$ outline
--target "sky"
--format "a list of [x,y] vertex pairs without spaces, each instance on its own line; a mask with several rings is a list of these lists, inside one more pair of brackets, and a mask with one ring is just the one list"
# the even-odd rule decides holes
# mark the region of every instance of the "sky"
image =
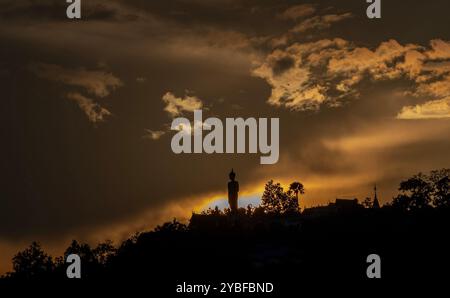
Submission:
[[[417,173],[449,166],[450,132],[450,27],[449,1],[382,1],[382,19],[368,19],[366,15],[367,1],[203,0],[143,1],[98,0],[82,1],[82,20],[67,20],[65,0],[0,0],[0,119],[2,167],[0,206],[0,274],[10,269],[11,256],[34,240],[40,241],[51,254],[59,255],[72,238],[93,243],[108,239],[118,242],[138,231],[147,230],[174,217],[187,221],[192,213],[214,205],[226,206],[226,185],[230,169],[234,168],[244,201],[257,204],[265,183],[272,178],[286,186],[293,181],[302,181],[307,192],[299,199],[302,207],[326,204],[338,197],[356,197],[360,199],[371,196],[376,183],[381,204],[396,196],[399,182]],[[193,110],[202,108],[204,117],[280,118],[280,157],[275,165],[260,165],[259,154],[174,154],[169,146],[174,132],[169,129],[175,117],[193,118]]]

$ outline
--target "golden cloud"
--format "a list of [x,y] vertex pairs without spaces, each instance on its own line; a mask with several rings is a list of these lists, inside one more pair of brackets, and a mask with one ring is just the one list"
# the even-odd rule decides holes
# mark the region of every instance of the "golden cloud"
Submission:
[[311,18],[307,19],[294,27],[289,31],[295,33],[301,33],[310,30],[318,29],[320,30],[328,28],[333,24],[352,17],[352,13],[345,13],[343,14],[331,14],[320,16],[315,16]]
[[375,81],[381,80],[410,79],[414,84],[412,90],[408,92],[417,97],[424,97],[431,101],[427,104],[404,108],[397,118],[404,119],[444,118],[446,114],[447,99],[450,95],[450,60],[450,55],[448,51],[450,47],[449,43],[441,40],[432,40],[428,49],[422,46],[414,44],[403,45],[393,39],[380,43],[376,48],[372,49],[365,47],[355,47],[345,40],[339,39],[324,39],[313,42],[303,43],[295,43],[283,49],[276,49],[262,60],[255,62],[256,67],[252,71],[253,75],[265,79],[272,88],[271,94],[267,102],[272,105],[284,107],[294,111],[317,110],[324,104],[334,107],[339,106],[345,97],[359,95],[357,84],[365,78],[370,78]]
[[173,117],[180,115],[184,111],[192,112],[195,110],[201,109],[203,105],[202,101],[198,97],[186,95],[182,98],[180,97],[176,97],[172,92],[168,92],[163,95],[162,99],[166,106],[164,109],[167,112]]
[[443,98],[445,99],[434,100],[426,102],[424,104],[412,106],[407,106],[403,107],[401,111],[397,116],[398,119],[435,119],[450,118],[450,98]]
[[299,5],[296,5],[291,7],[287,9],[283,12],[277,16],[281,19],[287,19],[294,20],[308,16],[313,14],[316,10],[314,5],[310,4],[303,4]]
[[106,117],[112,115],[110,111],[96,103],[91,99],[84,96],[78,93],[67,93],[67,98],[76,102],[80,108],[87,116],[90,122],[94,123],[106,121],[105,120]]

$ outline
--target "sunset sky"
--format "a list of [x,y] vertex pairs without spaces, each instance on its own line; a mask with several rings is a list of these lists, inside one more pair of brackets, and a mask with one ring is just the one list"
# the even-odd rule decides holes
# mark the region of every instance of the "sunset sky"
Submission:
[[[450,161],[450,4],[448,0],[420,1],[382,1],[382,18],[374,21],[366,17],[366,0],[330,1],[245,0],[175,0],[171,1],[117,0],[82,0],[82,20],[66,19],[66,2],[58,0],[0,0],[0,66],[2,161],[0,207],[0,274],[9,269],[12,255],[35,239],[44,244],[44,248],[55,255],[74,238],[93,243],[110,238],[116,241],[176,217],[186,221],[191,213],[215,204],[224,205],[229,170],[234,167],[244,202],[257,203],[266,181],[272,179],[286,185],[296,179],[304,184],[306,192],[300,203],[302,207],[329,203],[337,197],[355,197],[362,199],[371,195],[376,182],[381,203],[392,200],[400,181],[420,171],[449,167]],[[204,117],[276,117],[280,119],[280,159],[275,165],[260,165],[259,154],[174,154],[170,148],[172,118],[182,116],[192,120],[195,107],[203,110]]]

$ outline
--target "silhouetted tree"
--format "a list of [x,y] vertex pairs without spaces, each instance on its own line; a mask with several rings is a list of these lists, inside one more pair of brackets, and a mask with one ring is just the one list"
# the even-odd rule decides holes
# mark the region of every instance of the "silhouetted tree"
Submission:
[[296,210],[299,210],[299,194],[304,194],[305,192],[305,191],[304,187],[302,183],[296,181],[290,184],[289,191],[294,193],[296,198],[297,207]]
[[406,210],[413,210],[422,209],[430,206],[432,192],[433,188],[427,176],[421,173],[415,175],[407,180],[400,183],[399,191],[402,193],[394,199],[393,204],[394,207],[399,207]]
[[256,208],[253,207],[252,204],[249,204],[246,209],[246,215],[248,216],[252,216]]
[[[74,239],[64,253],[64,260],[67,260],[68,255],[72,254],[76,254],[80,257],[82,265],[82,274],[83,278],[88,278],[99,275],[104,268],[104,264],[102,262],[105,255],[103,255],[107,249],[107,246],[100,244],[100,246],[97,250],[91,248],[89,244],[85,243],[79,243]],[[103,254],[98,256],[98,253]],[[68,264],[64,264],[64,268],[65,266]]]
[[[285,215],[291,212],[298,212],[298,196],[306,191],[300,182],[293,182],[285,192],[279,183],[267,182],[262,198],[262,204],[255,209],[251,204],[232,213],[228,207],[222,211],[217,207],[206,209],[199,218],[199,227],[206,226],[210,229],[191,229],[175,219],[156,227],[153,231],[136,234],[124,242],[116,249],[110,240],[99,244],[93,249],[87,244],[72,241],[63,256],[53,260],[43,251],[38,243],[33,242],[30,247],[19,253],[13,259],[14,271],[6,277],[13,279],[31,279],[48,277],[66,279],[65,272],[68,264],[64,262],[68,255],[74,253],[79,255],[82,261],[82,281],[116,277],[121,281],[128,278],[136,285],[136,277],[142,276],[159,284],[164,280],[163,276],[186,275],[181,269],[189,268],[189,273],[206,274],[240,273],[245,274],[260,272],[265,276],[278,277],[284,273],[289,274],[300,259],[303,278],[311,275],[311,271],[321,277],[324,271],[316,264],[340,268],[331,275],[333,279],[342,272],[353,275],[353,268],[357,268],[356,276],[360,276],[361,262],[360,256],[367,253],[367,243],[373,249],[372,238],[376,237],[379,247],[395,247],[399,257],[408,254],[407,261],[423,252],[427,264],[430,257],[429,251],[443,253],[429,263],[436,264],[445,260],[445,236],[450,226],[448,212],[433,210],[430,206],[449,207],[449,169],[432,171],[429,175],[418,174],[400,184],[400,192],[391,205],[404,210],[431,208],[425,212],[405,214],[384,206],[380,213],[357,209],[354,213],[334,212],[335,204],[317,208],[315,213],[296,218]],[[346,251],[355,252],[354,267],[348,265],[349,254],[345,255]],[[328,253],[323,249],[337,244],[331,251],[333,255],[321,262]],[[373,206],[373,199],[367,198],[362,204],[368,208]],[[398,231],[406,231],[404,238]],[[428,237],[432,232],[438,237]],[[268,212],[278,216],[267,216]],[[420,233],[415,233],[420,226]],[[355,238],[355,231],[359,237]],[[371,216],[358,216],[367,214]]]
[[95,257],[98,263],[105,265],[110,258],[114,256],[117,251],[117,250],[113,245],[112,241],[108,240],[104,242],[97,245],[97,246],[93,251]]
[[30,246],[24,250],[16,254],[13,258],[13,269],[14,271],[11,276],[16,277],[22,279],[28,279],[41,278],[50,273],[51,273],[54,268],[54,264],[51,257],[44,252],[39,243],[33,241]]
[[254,208],[253,212],[253,216],[256,217],[260,217],[264,215],[265,213],[264,207],[260,206],[259,206],[255,208]]
[[155,228],[155,232],[161,232],[165,233],[176,232],[183,232],[187,230],[187,226],[184,224],[180,222],[175,218],[174,217],[173,221],[164,223],[161,227],[161,225],[159,225]]
[[[285,192],[279,183],[275,183],[271,180],[266,183],[264,192],[262,196],[261,205],[264,209],[266,213],[270,213],[281,214],[289,212],[298,212],[299,210],[298,201],[295,195],[293,190],[289,190]],[[297,190],[300,192],[303,189],[298,186]]]
[[437,207],[450,207],[450,169],[442,169],[440,170],[436,170],[431,172],[429,178],[433,186],[433,204]]
[[427,175],[420,173],[412,177],[405,181],[401,182],[399,190],[402,192],[392,201],[392,206],[395,207],[406,210],[413,210],[422,209],[427,207],[431,207],[431,204],[439,208],[450,206],[450,169],[443,169],[439,170],[431,171],[429,175]]
[[221,215],[225,214],[217,207],[219,206],[215,206],[215,207],[213,210],[210,206],[208,209],[201,212],[202,215]]
[[281,213],[282,209],[282,205],[281,203],[284,199],[285,194],[284,193],[283,189],[280,184],[281,183],[274,183],[272,179],[266,183],[264,192],[262,196],[261,205],[267,213]]
[[305,192],[305,190],[303,184],[299,182],[294,182],[290,184],[289,190],[293,191],[297,198],[299,194],[304,194]]
[[97,262],[97,259],[93,251],[89,245],[85,243],[78,243],[78,241],[74,240],[73,240],[70,245],[66,250],[64,254],[64,259],[67,259],[67,256],[71,254],[76,254],[79,256],[83,263],[93,263]]
[[373,206],[373,202],[371,198],[370,197],[366,197],[364,201],[363,200],[362,205],[366,208],[372,208]]

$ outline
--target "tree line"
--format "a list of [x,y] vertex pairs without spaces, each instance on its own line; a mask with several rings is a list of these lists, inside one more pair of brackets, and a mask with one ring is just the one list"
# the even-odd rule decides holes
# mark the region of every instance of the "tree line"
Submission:
[[[78,254],[82,260],[84,276],[95,276],[107,272],[114,260],[121,256],[132,254],[134,246],[142,235],[157,235],[168,239],[184,235],[190,231],[190,226],[175,220],[156,226],[151,232],[135,234],[116,248],[110,240],[99,244],[95,247],[73,240],[62,256],[54,258],[47,254],[38,242],[32,242],[29,247],[17,253],[12,260],[13,270],[2,277],[4,279],[33,279],[59,276],[64,278],[66,265],[65,260],[69,254]],[[381,209],[413,213],[423,210],[450,210],[450,169],[433,170],[427,174],[419,173],[401,182],[399,186],[399,194],[390,202],[383,205]],[[301,195],[305,194],[305,188],[301,182],[292,182],[286,190],[280,184],[271,180],[266,183],[261,199],[261,204],[257,207],[247,206],[247,208],[239,208],[238,213],[245,216],[263,216],[272,215],[285,216],[294,214],[301,217],[301,211],[299,207],[299,200]],[[221,210],[217,208],[205,210],[201,214],[205,216],[222,216],[233,215],[229,209]],[[372,206],[369,199],[362,203],[366,208]]]

